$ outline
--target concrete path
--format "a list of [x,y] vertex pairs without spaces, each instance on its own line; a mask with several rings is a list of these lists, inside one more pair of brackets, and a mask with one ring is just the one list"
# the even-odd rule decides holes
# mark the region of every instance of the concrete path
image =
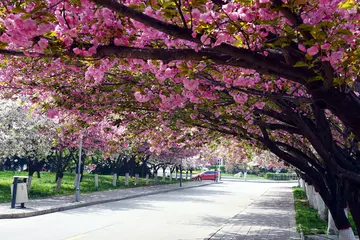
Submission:
[[296,228],[293,196],[291,187],[285,186],[287,187],[276,186],[269,189],[257,199],[253,202],[243,211],[232,218],[215,233],[207,239],[216,240],[227,239],[242,240],[244,239],[249,240],[253,239],[256,240],[265,239],[269,240],[276,239],[300,239],[300,235],[296,232]]
[[29,217],[46,214],[82,207],[98,204],[117,201],[137,197],[184,189],[193,187],[204,186],[215,183],[211,181],[205,181],[201,182],[185,182],[181,188],[178,184],[155,185],[146,187],[140,187],[124,189],[95,192],[81,195],[80,202],[75,202],[75,198],[74,195],[62,196],[32,200],[25,204],[26,208],[24,209],[19,208],[11,209],[10,207],[10,203],[4,203],[0,204],[0,219],[19,218]]
[[290,197],[291,187],[295,184],[283,183],[259,183],[225,182],[221,184],[212,184],[204,186],[146,196],[65,211],[22,219],[6,219],[0,220],[0,226],[1,240],[21,240],[25,239],[48,240],[96,240],[100,239],[113,240],[141,239],[154,240],[193,240],[214,239],[219,238],[224,239],[297,239],[291,237],[294,232],[293,225],[293,213],[291,209],[294,201]]

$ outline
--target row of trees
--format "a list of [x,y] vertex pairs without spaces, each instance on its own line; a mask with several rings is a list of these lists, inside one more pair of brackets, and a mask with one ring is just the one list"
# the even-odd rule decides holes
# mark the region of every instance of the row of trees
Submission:
[[[359,61],[360,9],[357,1],[284,1],[276,0],[252,1],[189,1],[185,0],[151,1],[119,1],[109,0],[51,1],[40,0],[35,2],[3,1],[2,16],[4,24],[0,40],[5,64],[1,69],[2,88],[7,95],[15,97],[24,93],[45,112],[63,117],[71,115],[74,132],[86,129],[108,129],[104,143],[108,149],[112,142],[125,144],[125,136],[138,144],[146,140],[150,145],[149,151],[159,153],[167,149],[191,145],[197,147],[211,143],[221,145],[225,139],[235,146],[234,152],[241,151],[247,146],[271,151],[281,161],[296,168],[299,175],[311,185],[315,185],[333,217],[342,239],[355,239],[343,209],[346,202],[360,231],[360,185],[359,140],[360,136]],[[122,131],[114,140],[114,124]]]
[[[29,187],[31,187],[31,179],[34,173],[40,178],[40,171],[46,170],[56,172],[57,192],[60,188],[63,176],[66,171],[74,171],[78,175],[79,149],[79,134],[72,135],[67,132],[66,123],[62,124],[47,117],[40,114],[33,114],[27,106],[22,104],[18,101],[2,100],[0,112],[1,117],[0,126],[0,130],[1,136],[0,143],[2,147],[0,154],[1,158],[0,165],[3,170],[27,170],[29,175]],[[165,170],[170,167],[172,175],[176,169],[176,176],[181,166],[186,171],[191,171],[197,167],[205,164],[200,155],[202,150],[198,148],[191,149],[173,148],[155,154],[149,150],[150,145],[146,143],[136,146],[135,144],[125,147],[120,145],[116,152],[104,152],[109,149],[102,143],[101,134],[94,133],[91,129],[83,134],[84,143],[82,157],[81,170],[80,174],[83,175],[84,168],[90,164],[93,167],[92,172],[100,174],[114,174],[115,183],[119,175],[134,176],[138,174],[142,177],[148,177],[153,174],[156,175],[159,169],[163,169],[163,178],[165,178]]]

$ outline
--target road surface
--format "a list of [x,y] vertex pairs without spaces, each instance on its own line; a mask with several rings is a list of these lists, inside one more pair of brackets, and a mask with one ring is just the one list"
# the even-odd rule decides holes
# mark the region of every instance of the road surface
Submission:
[[71,240],[75,239],[84,240],[104,240],[119,239],[124,240],[131,239],[162,240],[177,239],[186,240],[203,239],[215,232],[232,217],[244,210],[255,200],[260,198],[268,190],[277,186],[289,186],[295,184],[283,183],[279,184],[271,183],[258,183],[226,181],[221,184],[217,184],[148,196],[82,208],[45,215],[21,219],[0,220],[0,232],[1,240],[21,240],[25,239],[48,240]]

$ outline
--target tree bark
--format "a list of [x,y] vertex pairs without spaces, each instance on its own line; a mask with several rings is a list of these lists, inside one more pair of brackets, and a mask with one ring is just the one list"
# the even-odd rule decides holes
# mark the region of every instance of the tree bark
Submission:
[[162,177],[162,182],[165,182],[166,180],[166,171],[165,173],[166,168],[163,168]]
[[100,189],[99,188],[98,179],[98,174],[95,174],[94,176],[95,186],[96,190]]
[[316,192],[315,195],[315,199],[318,212],[318,214],[320,218],[320,219],[325,220],[326,220],[326,207],[324,202],[322,198],[318,192]]
[[60,177],[58,178],[56,184],[57,182],[56,188],[56,192],[60,192],[59,191],[61,187],[62,181],[62,177]]
[[33,176],[31,175],[32,176],[28,176],[27,184],[27,188],[28,194],[30,192],[32,184],[32,180]]
[[146,174],[146,185],[149,185],[149,174]]
[[138,185],[139,183],[139,174],[135,174],[135,185]]
[[117,173],[114,173],[113,176],[113,178],[112,184],[115,188],[117,185]]
[[337,228],[331,213],[329,209],[328,212],[328,223],[327,234],[330,235],[338,235],[339,232]]
[[129,184],[129,173],[125,173],[125,185],[128,186]]
[[155,171],[154,176],[154,181],[156,185],[158,182],[157,173]]
[[[310,88],[309,92],[312,94],[312,98],[316,101],[325,103],[324,107],[328,109],[344,123],[344,125],[351,129],[354,134],[360,139],[360,99],[352,92],[347,93],[339,90],[333,87],[327,90],[317,86],[320,86],[315,82],[308,88]],[[312,85],[314,87],[312,90]]]
[[350,211],[354,220],[358,233],[360,233],[360,201],[359,190],[357,186],[352,185],[352,187],[350,184],[350,192],[348,202]]

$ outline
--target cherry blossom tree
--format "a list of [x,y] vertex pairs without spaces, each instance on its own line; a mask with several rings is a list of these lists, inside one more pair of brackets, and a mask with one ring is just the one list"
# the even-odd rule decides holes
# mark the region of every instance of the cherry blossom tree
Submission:
[[36,170],[38,173],[38,177],[40,177],[40,172],[42,167],[47,159],[47,156],[51,153],[51,149],[53,145],[54,134],[49,134],[48,129],[55,127],[52,121],[45,117],[30,112],[26,105],[21,105],[20,101],[2,100],[0,102],[0,145],[2,146],[0,150],[0,155],[4,158],[12,157],[23,158],[27,159],[27,167],[29,174],[28,187],[31,188],[31,180],[34,173]]
[[[348,221],[340,208],[343,202],[350,202],[355,215],[359,205],[359,169],[355,161],[358,157],[358,139],[360,135],[360,102],[358,97],[359,21],[359,5],[357,1],[290,1],[285,3],[279,0],[243,1],[126,1],[120,2],[112,0],[48,1],[10,1],[3,1],[3,30],[0,38],[4,63],[1,69],[1,87],[7,95],[22,94],[32,95],[31,101],[39,104],[49,112],[59,108],[76,116],[78,121],[85,125],[106,119],[135,132],[144,131],[139,138],[149,136],[152,150],[160,152],[164,146],[172,147],[168,142],[178,140],[176,134],[181,128],[198,127],[204,134],[213,131],[237,138],[242,138],[257,146],[267,148],[283,160],[299,169],[309,181],[315,182],[332,213],[338,228],[344,230],[341,234],[349,234]],[[349,187],[351,197],[347,197],[336,189],[345,182]],[[336,204],[331,196],[341,196],[342,200]],[[162,141],[163,136],[170,136],[170,140]],[[328,184],[336,188],[327,188]]]

